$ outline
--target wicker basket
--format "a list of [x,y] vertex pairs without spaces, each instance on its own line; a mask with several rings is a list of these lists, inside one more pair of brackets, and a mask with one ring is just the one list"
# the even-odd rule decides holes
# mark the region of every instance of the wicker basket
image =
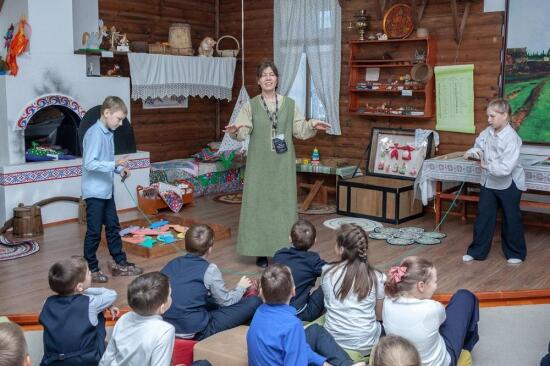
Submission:
[[[219,56],[226,57],[235,57],[239,54],[240,50],[240,46],[239,42],[235,37],[228,35],[219,38],[216,44],[216,52]],[[237,48],[235,49],[220,50],[219,47],[221,40],[225,38],[230,38],[234,40],[237,45]]]

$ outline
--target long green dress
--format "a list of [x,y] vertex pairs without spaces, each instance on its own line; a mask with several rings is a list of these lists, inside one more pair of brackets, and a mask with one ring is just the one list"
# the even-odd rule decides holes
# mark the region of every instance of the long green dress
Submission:
[[[279,249],[288,245],[291,227],[297,219],[297,202],[295,153],[292,137],[304,139],[314,136],[316,132],[311,122],[304,119],[296,108],[294,101],[290,98],[278,95],[279,105],[277,134],[284,134],[288,149],[286,153],[278,154],[272,149],[272,125],[260,97],[256,96],[243,106],[237,118],[236,124],[246,126],[231,136],[241,141],[250,133],[244,182],[244,191],[239,224],[237,250],[239,254],[247,256],[271,256]],[[275,101],[266,103],[270,111],[275,111]]]

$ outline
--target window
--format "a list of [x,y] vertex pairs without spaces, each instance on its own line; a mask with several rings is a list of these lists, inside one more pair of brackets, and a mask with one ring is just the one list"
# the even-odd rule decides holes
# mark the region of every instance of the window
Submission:
[[317,95],[313,79],[311,78],[307,62],[307,58],[305,53],[303,53],[301,58],[300,63],[296,77],[288,94],[296,103],[300,110],[307,118],[311,118],[323,120],[326,120],[326,113],[325,109]]

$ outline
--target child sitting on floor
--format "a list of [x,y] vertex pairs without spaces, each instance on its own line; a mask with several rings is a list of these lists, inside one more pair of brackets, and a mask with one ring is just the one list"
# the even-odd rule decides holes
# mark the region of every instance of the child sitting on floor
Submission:
[[[279,264],[273,264],[265,269],[261,278],[261,293],[265,303],[257,309],[247,334],[248,362],[250,366],[262,366],[266,365],[275,366],[282,366],[291,365],[295,366],[318,365],[350,365],[354,363],[350,358],[337,344],[327,331],[317,324],[313,324],[304,329],[301,322],[296,316],[296,309],[289,305],[289,301],[295,294],[295,289],[290,269],[286,266]],[[361,362],[355,365],[366,365]]]
[[455,366],[463,349],[471,351],[479,339],[478,334],[479,307],[477,297],[468,290],[458,290],[452,297],[446,308],[440,303],[430,299],[437,288],[437,272],[433,264],[425,259],[417,257],[406,257],[399,266],[390,268],[388,279],[385,285],[385,291],[388,297],[384,300],[383,317],[385,331],[389,335],[399,335],[411,341],[416,347],[420,355],[423,366]]
[[379,321],[381,319],[384,294],[383,286],[385,279],[383,274],[373,268],[369,263],[367,254],[368,244],[367,233],[359,226],[352,224],[344,224],[338,229],[335,250],[340,260],[324,267],[321,282],[324,294],[326,313],[325,327],[341,347],[358,352],[363,356],[369,355],[372,347],[377,344],[382,332],[382,327]]
[[31,361],[28,350],[23,331],[17,324],[8,322],[4,323],[0,323],[0,366],[31,366]]
[[373,349],[370,359],[370,366],[422,366],[419,354],[415,347],[411,342],[404,338],[399,336],[386,336],[381,338],[378,344]]
[[91,288],[91,273],[85,260],[81,257],[72,257],[53,264],[49,271],[48,278],[50,287],[57,295],[49,296],[45,302],[39,317],[40,324],[44,327],[43,337],[44,347],[44,355],[41,362],[41,366],[54,365],[97,365],[105,350],[105,319],[102,313],[106,309],[110,310],[113,318],[119,315],[119,309],[113,306],[117,296],[114,290],[103,288]]
[[244,276],[239,281],[236,288],[231,291],[227,290],[221,273],[216,265],[205,260],[211,252],[214,244],[214,231],[207,225],[199,224],[191,226],[185,235],[185,248],[188,253],[170,261],[161,271],[169,277],[172,290],[172,305],[163,316],[164,320],[174,325],[178,337],[189,339],[202,340],[214,334],[243,324],[251,319],[256,309],[262,302],[260,298],[256,296],[243,297],[244,293],[251,284],[250,280]]
[[283,248],[277,251],[273,258],[273,262],[283,264],[290,268],[296,288],[296,294],[289,303],[297,309],[297,315],[300,320],[307,321],[312,321],[321,316],[324,310],[324,296],[321,286],[310,294],[311,289],[314,287],[317,279],[321,274],[322,268],[326,263],[317,253],[309,250],[316,242],[316,230],[314,225],[310,222],[301,218],[292,227],[290,235],[292,246],[288,248]]
[[163,321],[161,315],[168,310],[171,304],[169,277],[159,272],[152,272],[138,276],[129,284],[127,292],[128,303],[133,311],[123,315],[116,323],[106,351],[101,360],[100,365],[113,365],[142,366],[140,365],[170,366],[175,338],[175,328],[170,324]]

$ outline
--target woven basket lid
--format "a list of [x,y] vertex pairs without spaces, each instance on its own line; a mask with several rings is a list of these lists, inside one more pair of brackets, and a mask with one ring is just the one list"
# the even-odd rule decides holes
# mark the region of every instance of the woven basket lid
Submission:
[[411,78],[415,81],[422,82],[426,82],[430,80],[433,76],[433,69],[429,64],[425,63],[418,63],[412,67],[411,72]]

